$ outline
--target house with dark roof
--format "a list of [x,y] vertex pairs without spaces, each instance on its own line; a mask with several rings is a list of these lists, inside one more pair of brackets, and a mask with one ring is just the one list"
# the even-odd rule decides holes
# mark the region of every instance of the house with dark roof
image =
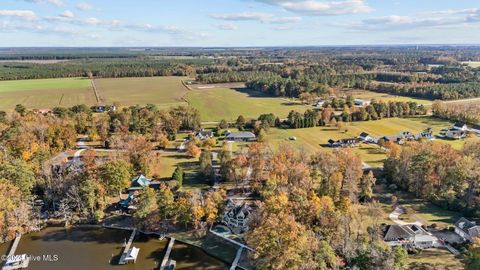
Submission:
[[468,126],[464,123],[460,122],[458,122],[454,124],[453,129],[459,130],[466,131],[468,130]]
[[381,138],[383,138],[385,142],[392,142],[402,145],[400,144],[404,144],[407,141],[412,141],[416,139],[414,134],[411,132],[409,131],[405,131],[393,136],[385,136]]
[[226,207],[223,215],[222,222],[230,228],[233,232],[241,234],[247,231],[250,219],[251,209],[245,201],[237,205],[233,200],[229,199],[228,198]]
[[366,142],[373,142],[374,140],[375,139],[368,134],[369,133],[363,132],[358,136],[359,141],[360,140]]
[[251,132],[241,131],[239,132],[232,132],[227,135],[226,135],[225,139],[226,141],[245,142],[251,142],[256,141],[256,135]]
[[360,140],[357,138],[348,138],[346,139],[342,139],[336,140],[330,139],[328,142],[329,146],[332,147],[357,147],[359,144]]
[[422,132],[414,137],[416,138],[414,139],[418,140],[423,139],[429,140],[433,140],[436,138],[433,135],[433,130],[430,128],[428,128]]
[[202,141],[205,140],[209,139],[214,137],[214,135],[213,131],[207,131],[203,129],[194,133],[195,137]]
[[392,246],[399,246],[421,248],[426,248],[437,247],[441,245],[436,237],[426,231],[421,227],[416,224],[412,224],[398,225],[389,225],[385,228],[383,240]]
[[474,125],[470,128],[470,131],[477,133],[477,135],[480,135],[480,125],[478,124]]
[[471,242],[474,238],[479,237],[480,237],[480,226],[475,224],[477,223],[472,221],[471,221],[463,217],[462,216],[455,224],[455,233],[456,233],[462,237],[465,241],[469,241]]

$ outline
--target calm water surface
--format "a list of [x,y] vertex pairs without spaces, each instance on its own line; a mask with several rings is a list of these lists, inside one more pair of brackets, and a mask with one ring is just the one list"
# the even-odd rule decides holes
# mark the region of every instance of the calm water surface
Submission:
[[[24,235],[17,249],[16,254],[26,254],[42,257],[41,261],[31,261],[28,269],[41,270],[62,270],[66,269],[79,270],[141,270],[158,269],[159,262],[163,259],[167,240],[159,240],[154,236],[139,235],[135,238],[133,246],[140,248],[139,255],[135,264],[117,265],[122,249],[123,242],[131,236],[129,231],[95,228],[73,228],[69,229],[59,228],[47,228],[40,232]],[[171,254],[171,258],[177,261],[177,270],[191,269],[196,270],[206,269],[210,270],[219,269],[229,269],[226,264],[208,255],[198,248],[176,242]],[[11,243],[0,244],[0,254],[6,254]],[[43,259],[43,255],[51,255],[51,261]],[[55,255],[59,257],[55,262]]]

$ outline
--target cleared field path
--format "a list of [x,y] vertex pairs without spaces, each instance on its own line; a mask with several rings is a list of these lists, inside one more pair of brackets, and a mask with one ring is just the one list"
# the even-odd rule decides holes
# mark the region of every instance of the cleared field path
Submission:
[[182,105],[186,105],[182,98],[189,90],[183,85],[182,81],[186,77],[141,77],[137,78],[115,78],[95,79],[95,83],[98,94],[102,102],[109,104],[117,103],[121,106],[126,106],[154,104],[160,107],[166,107]]
[[37,109],[52,108],[58,106],[62,106],[67,107],[79,104],[86,104],[91,105],[95,104],[96,99],[91,88],[90,81],[86,78],[60,78],[58,79],[21,80],[13,81],[0,81],[0,110],[13,110],[16,104],[22,104],[28,108],[33,109]]

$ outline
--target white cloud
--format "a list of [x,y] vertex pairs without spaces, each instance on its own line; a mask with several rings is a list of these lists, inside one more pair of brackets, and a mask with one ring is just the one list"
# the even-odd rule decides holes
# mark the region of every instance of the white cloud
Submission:
[[4,17],[2,16],[9,17],[14,17],[23,19],[28,20],[33,20],[37,18],[36,13],[30,10],[0,10],[0,17]]
[[90,4],[85,2],[81,2],[76,5],[76,8],[80,10],[85,11],[93,9],[93,6]]
[[85,19],[80,22],[82,22],[88,25],[98,25],[102,23],[102,21],[96,18],[92,17]]
[[63,6],[64,4],[62,0],[23,0],[26,2],[34,3],[51,4],[58,6]]
[[480,22],[480,9],[466,9],[462,10],[435,11],[426,13],[416,14],[412,16],[406,16],[394,15],[370,18],[366,19],[360,21],[342,25],[338,24],[335,26],[342,26],[346,28],[361,30],[408,30],[422,28],[436,28],[457,27]]
[[252,12],[245,12],[241,13],[215,13],[209,14],[210,17],[216,19],[230,21],[261,21],[269,19],[273,17],[273,14],[266,13]]
[[239,13],[213,13],[208,15],[214,19],[229,21],[258,21],[263,23],[282,24],[286,24],[299,22],[302,19],[299,17],[275,17],[275,15],[269,13],[249,12],[243,12]]
[[332,1],[306,0],[253,0],[255,1],[277,6],[279,6],[288,11],[307,15],[316,16],[336,15],[349,14],[364,13],[369,12],[373,10],[366,2],[365,0],[354,0]]
[[236,25],[230,24],[221,24],[217,26],[218,29],[223,30],[231,31],[238,30],[238,27]]
[[59,17],[68,18],[73,18],[74,16],[73,12],[69,11],[71,10],[66,10],[58,16],[61,16]]
[[286,24],[295,23],[301,21],[301,17],[280,17],[278,18],[273,18],[268,20],[269,23],[278,24]]

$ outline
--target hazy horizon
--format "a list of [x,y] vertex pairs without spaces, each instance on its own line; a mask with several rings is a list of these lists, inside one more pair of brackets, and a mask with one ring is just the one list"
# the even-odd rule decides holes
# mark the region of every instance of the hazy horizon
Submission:
[[480,29],[480,4],[474,0],[456,1],[424,1],[402,0],[395,1],[361,0],[236,0],[226,2],[221,0],[196,1],[192,0],[171,1],[163,0],[156,1],[142,0],[133,1],[121,0],[113,2],[106,0],[4,0],[0,9],[0,47],[301,47],[324,46],[427,45],[463,45],[480,44],[480,35],[471,35]]

